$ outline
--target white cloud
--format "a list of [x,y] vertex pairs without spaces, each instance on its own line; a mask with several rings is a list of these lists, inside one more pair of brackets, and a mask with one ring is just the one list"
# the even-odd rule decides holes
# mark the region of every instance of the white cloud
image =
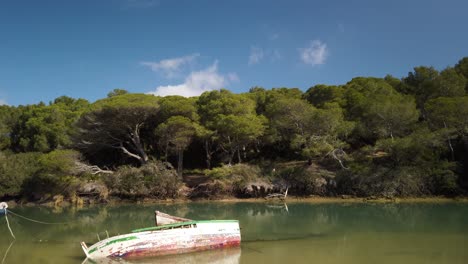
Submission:
[[6,100],[0,98],[0,105],[8,105],[8,102],[7,104]]
[[262,60],[264,56],[264,52],[262,48],[257,48],[259,47],[252,46],[251,49],[250,53],[249,58],[248,64],[250,65],[257,64]]
[[328,56],[328,49],[326,43],[323,43],[319,40],[315,40],[311,42],[310,46],[305,48],[299,49],[301,59],[304,63],[313,65],[317,65],[324,64]]
[[212,65],[205,69],[204,70],[191,72],[185,79],[184,83],[177,85],[158,86],[154,91],[148,93],[159,96],[176,95],[180,95],[186,97],[191,97],[200,95],[204,92],[224,88],[224,86],[231,82],[237,81],[239,80],[238,76],[234,73],[230,73],[226,75],[220,74],[218,71],[218,63],[216,60]]
[[198,56],[199,58],[200,54],[196,53],[193,54],[176,58],[165,59],[158,62],[141,62],[141,65],[147,66],[151,68],[152,71],[156,72],[160,72],[166,76],[167,78],[171,78],[175,77],[179,74],[182,67],[195,61]]

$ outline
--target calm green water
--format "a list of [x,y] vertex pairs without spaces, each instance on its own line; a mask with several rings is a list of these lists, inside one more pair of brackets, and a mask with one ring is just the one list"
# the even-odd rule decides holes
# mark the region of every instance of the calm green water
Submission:
[[[1,221],[0,260],[10,246],[3,263],[83,263],[84,256],[79,245],[79,241],[96,242],[98,233],[103,239],[106,230],[112,235],[125,233],[132,229],[153,225],[153,211],[157,210],[192,219],[240,219],[242,238],[242,246],[238,249],[222,250],[142,260],[136,263],[280,263],[284,264],[305,263],[468,263],[468,203],[422,204],[331,204],[289,203],[286,207],[281,204],[200,202],[196,203],[165,205],[136,205],[102,206],[80,209],[69,209],[57,210],[39,207],[26,208],[16,207],[12,211],[28,217],[45,221],[62,222],[72,221],[66,225],[43,225],[29,222],[9,214],[10,224],[17,238],[13,244],[4,218]],[[127,263],[111,261],[103,263]]]

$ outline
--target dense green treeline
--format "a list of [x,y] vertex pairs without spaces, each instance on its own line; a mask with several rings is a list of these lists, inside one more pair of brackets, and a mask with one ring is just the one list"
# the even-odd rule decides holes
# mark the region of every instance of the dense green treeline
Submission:
[[128,197],[177,197],[180,193],[182,175],[195,173],[207,176],[214,185],[207,191],[238,195],[253,182],[267,184],[277,189],[287,187],[297,195],[318,194],[322,195],[393,196],[452,195],[466,194],[468,185],[468,56],[453,66],[440,71],[431,67],[419,66],[400,79],[388,75],[384,78],[358,77],[341,86],[316,85],[304,92],[296,88],[276,88],[269,90],[259,87],[251,88],[248,93],[236,94],[224,89],[202,93],[199,97],[187,98],[176,96],[159,97],[143,94],[131,94],[120,88],[110,92],[106,98],[94,102],[62,96],[49,103],[23,106],[0,106],[0,196],[44,200],[58,194],[70,197],[89,192],[88,183],[100,183],[112,194]]

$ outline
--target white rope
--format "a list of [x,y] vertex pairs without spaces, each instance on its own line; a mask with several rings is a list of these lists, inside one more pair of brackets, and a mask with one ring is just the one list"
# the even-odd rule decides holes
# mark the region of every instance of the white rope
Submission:
[[1,263],[3,264],[5,261],[8,254],[10,250],[10,249],[14,243],[15,241],[14,239],[10,244],[5,253]]
[[72,222],[47,222],[36,220],[20,215],[9,210],[8,212],[11,214],[24,219],[29,221],[41,224],[53,225],[54,224],[69,224]]
[[7,224],[7,226],[14,240],[15,239],[17,238],[15,237],[10,226],[7,214],[7,212],[5,209],[5,217]]

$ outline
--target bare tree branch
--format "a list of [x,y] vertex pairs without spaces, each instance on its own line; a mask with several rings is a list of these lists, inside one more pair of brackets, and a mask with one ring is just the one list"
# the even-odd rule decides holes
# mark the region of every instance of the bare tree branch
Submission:
[[75,161],[75,169],[80,172],[88,172],[94,175],[101,173],[108,174],[113,174],[114,172],[110,170],[104,170],[95,165],[89,165],[79,161]]

